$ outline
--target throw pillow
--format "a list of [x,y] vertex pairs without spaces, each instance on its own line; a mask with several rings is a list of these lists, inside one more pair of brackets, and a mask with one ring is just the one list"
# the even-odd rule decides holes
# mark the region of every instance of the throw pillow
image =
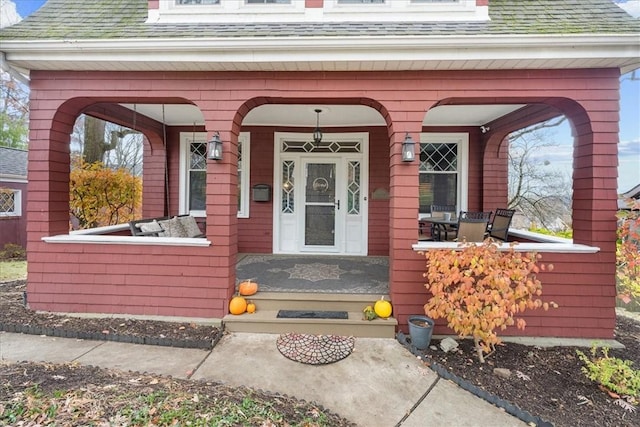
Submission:
[[199,227],[194,217],[189,215],[190,216],[186,216],[178,217],[178,219],[185,230],[187,236],[192,238],[202,236],[202,232]]
[[162,227],[158,222],[157,220],[151,221],[153,222],[140,223],[136,225],[142,232],[151,233],[157,233],[154,235],[159,236],[163,236],[165,235],[164,231]]
[[187,237],[187,234],[184,228],[176,216],[168,220],[159,221],[159,223],[162,227],[167,237]]

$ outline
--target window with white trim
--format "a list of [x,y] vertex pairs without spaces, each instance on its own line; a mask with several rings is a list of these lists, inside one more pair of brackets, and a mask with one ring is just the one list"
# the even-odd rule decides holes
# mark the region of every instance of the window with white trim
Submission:
[[456,205],[458,210],[466,210],[467,200],[468,138],[468,134],[454,133],[429,133],[421,135],[419,174],[419,214],[423,216],[431,214],[431,204],[442,205]]
[[[206,188],[207,148],[206,133],[200,132],[187,133],[181,133],[180,166],[180,175],[179,210],[180,214],[190,214],[196,217],[206,217]],[[239,135],[238,156],[238,217],[244,218],[249,217],[249,168],[250,162],[249,133],[243,132]]]
[[292,0],[245,0],[247,5],[248,4],[290,4]]
[[179,6],[186,5],[207,5],[220,4],[220,0],[175,0],[175,4]]
[[237,216],[240,218],[249,218],[250,193],[250,134],[247,132],[241,132],[238,139],[238,212]]
[[21,216],[22,198],[21,190],[2,188],[0,188],[0,216]]
[[149,9],[147,23],[215,23],[224,22],[228,23],[321,22],[357,22],[368,21],[391,22],[462,21],[489,21],[488,6],[478,6],[475,0],[323,0],[322,7],[307,7],[307,2],[302,0],[162,0],[156,9]]

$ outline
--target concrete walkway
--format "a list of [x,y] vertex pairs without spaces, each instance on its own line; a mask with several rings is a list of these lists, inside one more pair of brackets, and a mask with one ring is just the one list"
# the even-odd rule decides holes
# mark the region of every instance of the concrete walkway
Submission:
[[214,349],[210,351],[36,336],[0,332],[0,361],[41,361],[58,363],[75,361],[88,365],[173,376],[186,379],[219,381],[232,385],[243,385],[296,397],[308,401],[313,401],[361,426],[371,427],[478,426],[525,426],[526,424],[448,381],[441,379],[395,340],[357,338],[353,354],[334,364],[315,366],[298,363],[283,357],[276,348],[277,335],[240,333],[226,334]]

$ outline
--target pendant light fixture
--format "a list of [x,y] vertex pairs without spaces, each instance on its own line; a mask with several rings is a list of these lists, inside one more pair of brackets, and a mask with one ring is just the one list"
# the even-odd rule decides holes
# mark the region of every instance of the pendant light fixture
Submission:
[[319,116],[322,111],[321,109],[315,109],[314,111],[316,112],[317,116],[317,120],[316,127],[313,132],[313,140],[316,147],[319,147],[321,143],[323,134],[319,126]]

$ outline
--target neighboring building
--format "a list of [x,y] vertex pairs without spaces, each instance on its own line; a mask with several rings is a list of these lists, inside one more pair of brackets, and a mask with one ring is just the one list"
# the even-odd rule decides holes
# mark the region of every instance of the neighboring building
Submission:
[[[29,172],[28,301],[37,310],[223,318],[234,291],[238,253],[389,256],[389,292],[400,329],[406,331],[407,316],[422,312],[427,298],[423,284],[424,259],[417,251],[447,247],[446,243],[418,242],[418,217],[428,216],[431,203],[455,204],[458,210],[493,210],[507,205],[508,133],[563,114],[571,122],[574,136],[572,242],[553,242],[525,233],[512,233],[556,268],[541,274],[545,297],[560,304],[556,311],[527,313],[527,335],[611,339],[615,325],[615,254],[619,76],[640,67],[640,23],[608,0],[447,0],[303,0],[260,1],[256,0],[49,0],[39,11],[18,24],[0,31],[0,51],[10,66],[30,71],[31,90]],[[144,217],[190,213],[206,222],[206,239],[137,237],[97,234],[69,234],[69,139],[75,119],[83,112],[145,133],[143,207]],[[222,159],[207,159],[206,142],[220,134]],[[403,144],[416,140],[415,160],[403,159]],[[323,132],[321,144],[312,140],[316,123]]]
[[640,199],[640,183],[629,190],[623,193],[621,193],[618,199],[618,209],[628,209],[629,207],[627,203],[627,199],[633,199],[637,200]]
[[27,151],[0,146],[0,251],[7,243],[16,244],[26,248],[27,236],[26,226],[27,176]]

